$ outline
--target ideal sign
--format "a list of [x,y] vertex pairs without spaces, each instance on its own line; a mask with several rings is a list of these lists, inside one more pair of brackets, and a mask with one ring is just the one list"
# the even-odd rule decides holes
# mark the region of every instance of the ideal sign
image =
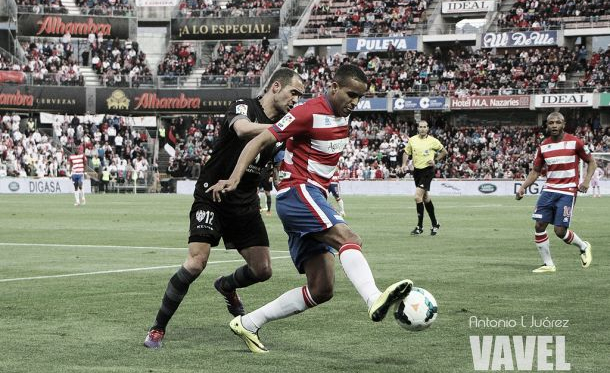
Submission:
[[496,33],[492,32],[486,33],[482,36],[482,48],[488,48],[520,47],[539,46],[546,46],[557,45],[557,31],[528,31],[526,32],[510,32]]
[[448,1],[442,3],[442,14],[451,14],[474,13],[485,13],[494,10],[495,1],[491,0],[485,0],[481,1]]
[[593,107],[593,94],[587,93],[588,94],[576,93],[572,94],[554,94],[536,95],[534,99],[535,107],[538,108],[571,107]]

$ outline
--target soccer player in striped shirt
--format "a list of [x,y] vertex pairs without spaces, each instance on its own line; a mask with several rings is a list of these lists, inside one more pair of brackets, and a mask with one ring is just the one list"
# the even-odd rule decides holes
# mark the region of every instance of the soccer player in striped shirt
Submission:
[[87,159],[81,150],[77,150],[77,153],[70,155],[68,159],[68,163],[70,167],[71,175],[71,179],[74,185],[75,206],[84,205],[86,202],[84,194],[83,186],[85,167],[87,163]]
[[[542,266],[533,270],[534,273],[547,273],[557,271],[551,256],[549,239],[546,230],[549,223],[553,223],[555,234],[565,242],[578,247],[582,267],[587,268],[592,263],[592,251],[590,243],[584,241],[569,228],[578,191],[586,194],[596,165],[595,159],[589,154],[588,149],[580,139],[564,132],[565,120],[562,114],[558,112],[552,112],[547,118],[547,130],[550,135],[538,147],[533,164],[533,168],[516,194],[516,199],[520,200],[525,193],[526,189],[536,181],[545,165],[547,169],[547,179],[537,202],[535,210],[532,216],[535,221],[535,242],[543,262]],[[582,184],[578,185],[579,179],[579,163],[580,159],[588,164],[587,171]]]
[[386,315],[391,306],[410,292],[413,283],[409,280],[398,281],[382,292],[377,288],[372,272],[361,250],[362,240],[346,223],[327,201],[329,184],[345,146],[349,141],[348,118],[367,89],[367,77],[358,66],[346,64],[337,69],[331,86],[327,95],[313,99],[294,109],[273,126],[256,137],[244,148],[234,170],[228,180],[221,180],[207,190],[212,192],[215,200],[229,197],[225,194],[235,189],[247,167],[263,148],[278,141],[286,142],[285,156],[280,169],[281,179],[276,200],[277,212],[289,237],[290,254],[299,273],[306,275],[307,284],[288,291],[258,309],[243,316],[237,316],[229,324],[232,331],[243,339],[249,349],[256,354],[269,352],[259,340],[258,330],[267,322],[291,316],[330,300],[333,296],[335,249],[339,254],[339,258],[345,273],[367,305],[369,317],[375,322],[381,321]]

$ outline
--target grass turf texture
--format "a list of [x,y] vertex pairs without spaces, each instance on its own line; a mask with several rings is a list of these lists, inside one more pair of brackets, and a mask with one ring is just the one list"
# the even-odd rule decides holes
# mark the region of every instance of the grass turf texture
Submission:
[[[518,202],[509,197],[435,197],[434,202],[442,227],[438,237],[429,236],[430,223],[426,216],[424,236],[410,237],[416,216],[412,197],[383,197],[345,196],[347,221],[364,240],[364,250],[380,289],[403,277],[432,292],[439,304],[439,317],[430,329],[417,333],[404,331],[390,316],[379,324],[369,322],[365,305],[342,272],[337,260],[335,296],[330,302],[296,316],[268,324],[260,332],[261,339],[272,352],[264,356],[253,356],[227,326],[231,318],[211,282],[219,275],[229,273],[242,263],[237,252],[213,250],[208,267],[195,283],[168,327],[163,350],[150,351],[141,344],[154,318],[168,280],[184,259],[191,197],[171,195],[87,195],[87,206],[73,207],[72,196],[34,196],[0,195],[0,328],[2,332],[0,372],[440,372],[473,372],[469,335],[566,335],[566,358],[574,372],[607,372],[610,337],[606,331],[610,307],[608,214],[610,198],[578,198],[572,229],[593,245],[594,260],[590,269],[581,269],[576,247],[565,245],[548,229],[557,273],[536,275],[530,273],[541,262],[533,242],[533,222],[530,217],[536,198],[530,196]],[[273,279],[240,291],[248,311],[257,308],[289,289],[304,285],[305,279],[296,272],[286,250],[286,236],[276,215],[265,217],[273,251]],[[476,328],[468,322],[473,316],[481,320],[535,319],[569,320],[569,328]],[[144,270],[13,281],[5,279],[136,269]]]

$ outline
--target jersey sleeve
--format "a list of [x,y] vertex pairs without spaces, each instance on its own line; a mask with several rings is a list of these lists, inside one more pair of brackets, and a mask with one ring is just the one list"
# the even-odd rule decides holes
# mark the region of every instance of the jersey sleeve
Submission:
[[585,146],[582,140],[577,138],[576,143],[576,151],[578,155],[583,161],[588,162],[590,161],[591,157],[590,151],[589,150],[587,146]]
[[534,156],[533,166],[535,167],[539,167],[541,170],[544,165],[545,162],[539,145],[538,144],[536,151],[535,158]]
[[249,120],[248,114],[250,109],[248,103],[243,100],[237,100],[232,103],[226,113],[226,122],[230,128],[231,128],[236,121],[240,119],[245,119]]
[[444,148],[442,144],[439,140],[435,138],[434,140],[433,149],[434,150],[438,152],[442,150]]
[[312,125],[312,121],[313,115],[310,111],[310,105],[304,104],[293,109],[280,120],[268,129],[275,136],[278,141],[283,142],[289,138],[301,134],[307,133]]
[[408,156],[412,156],[412,148],[411,141],[408,141],[406,145],[404,150],[405,152]]

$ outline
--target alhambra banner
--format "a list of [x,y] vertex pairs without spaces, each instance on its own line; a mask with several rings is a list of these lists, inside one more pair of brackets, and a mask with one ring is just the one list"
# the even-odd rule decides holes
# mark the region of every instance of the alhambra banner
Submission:
[[0,84],[0,108],[7,110],[21,110],[44,111],[56,113],[81,114],[86,111],[86,93],[84,87],[35,86],[17,85],[6,85]]
[[242,39],[261,39],[266,36],[268,39],[277,38],[279,34],[279,17],[236,17],[234,18],[175,18],[171,20],[171,36],[173,40],[219,40]]
[[84,16],[80,16],[40,14],[18,14],[18,33],[22,36],[37,36],[60,37],[69,32],[73,38],[86,38],[91,33],[97,34],[102,33],[105,38],[114,38],[125,39],[129,38],[129,18],[122,17]]
[[233,101],[239,98],[251,97],[251,89],[194,89],[190,90],[184,89],[159,89],[101,88],[96,91],[96,113],[112,113],[138,115],[140,113],[187,113],[210,112],[224,112]]

